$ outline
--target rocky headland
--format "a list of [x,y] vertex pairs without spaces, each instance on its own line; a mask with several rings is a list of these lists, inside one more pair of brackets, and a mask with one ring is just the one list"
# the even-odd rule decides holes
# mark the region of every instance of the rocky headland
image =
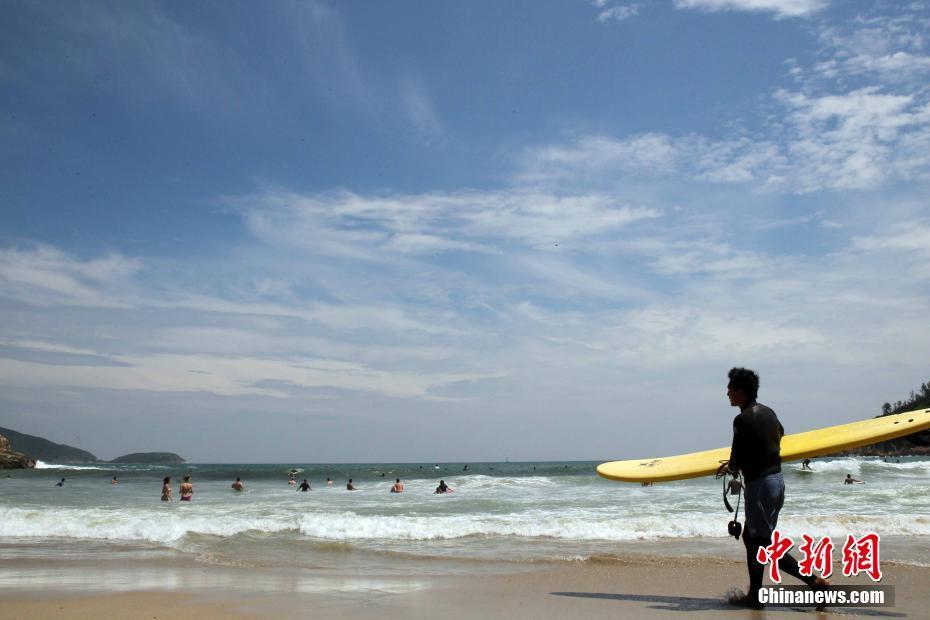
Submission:
[[33,459],[55,464],[92,463],[99,460],[94,454],[69,445],[56,443],[41,437],[35,436],[4,428],[0,428],[0,434],[6,437],[12,446],[10,449],[22,452],[29,455]]
[[0,434],[0,469],[19,469],[34,468],[36,464],[35,460],[24,454],[12,450],[10,441],[4,436]]

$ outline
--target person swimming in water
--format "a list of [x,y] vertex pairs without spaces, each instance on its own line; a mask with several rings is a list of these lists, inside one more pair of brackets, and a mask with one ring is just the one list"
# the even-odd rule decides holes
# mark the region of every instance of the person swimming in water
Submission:
[[439,484],[433,494],[443,494],[455,492],[452,488],[447,486],[444,480],[440,480]]
[[351,491],[357,490],[356,488],[353,484],[353,479],[350,478],[347,483],[346,488],[346,490]]
[[171,486],[171,476],[166,476],[163,480],[163,486],[162,490],[161,501],[167,502],[172,500],[171,495],[172,491]]
[[118,484],[118,480],[116,476],[113,476],[112,480],[111,481],[111,485],[115,485]]
[[404,486],[401,482],[399,478],[397,478],[394,485],[393,484],[389,492],[394,493],[402,493],[404,490]]
[[192,501],[193,490],[193,486],[190,480],[192,475],[188,474],[183,477],[183,480],[179,488],[180,496],[180,501]]
[[241,492],[245,490],[245,485],[241,482],[241,478],[237,477],[234,483],[232,483],[231,488],[238,492]]
[[307,480],[308,479],[304,479],[302,483],[299,485],[298,490],[300,492],[305,492],[311,490],[312,490]]
[[326,485],[328,486],[332,486],[333,484],[333,482],[328,476],[326,480]]
[[63,486],[65,482],[65,478],[61,478],[61,480],[54,486],[59,487],[63,487]]
[[851,474],[847,474],[846,478],[844,480],[844,485],[851,485],[856,483],[863,484],[864,484],[864,482],[860,480],[856,479],[851,476]]

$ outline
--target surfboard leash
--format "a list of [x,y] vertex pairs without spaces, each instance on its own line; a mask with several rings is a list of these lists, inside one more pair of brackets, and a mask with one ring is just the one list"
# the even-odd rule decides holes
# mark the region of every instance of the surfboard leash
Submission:
[[728,461],[722,461],[715,477],[723,480],[723,502],[729,513],[734,513],[734,519],[728,523],[728,533],[739,541],[742,531],[742,525],[738,520],[740,503],[743,487],[741,483],[737,496],[736,510],[734,510],[728,499],[728,482],[727,477],[731,476],[733,480],[739,480],[740,474],[733,475],[729,472]]

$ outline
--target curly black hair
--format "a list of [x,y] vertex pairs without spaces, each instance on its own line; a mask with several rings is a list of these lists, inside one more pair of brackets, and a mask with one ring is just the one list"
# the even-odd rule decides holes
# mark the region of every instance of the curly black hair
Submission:
[[752,370],[740,367],[735,367],[730,370],[728,374],[729,382],[728,386],[737,389],[742,390],[750,401],[756,400],[760,383],[758,374]]

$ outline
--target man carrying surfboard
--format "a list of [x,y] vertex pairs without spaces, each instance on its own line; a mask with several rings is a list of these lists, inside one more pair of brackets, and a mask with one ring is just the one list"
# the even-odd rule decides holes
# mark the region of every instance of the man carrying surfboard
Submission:
[[[781,470],[780,445],[784,430],[774,411],[756,400],[759,386],[759,377],[754,371],[744,368],[732,368],[728,374],[727,393],[731,406],[741,409],[733,422],[733,439],[728,466],[733,475],[741,473],[745,482],[745,523],[743,533],[750,582],[748,594],[731,598],[730,603],[739,607],[762,608],[758,595],[763,579],[764,565],[757,561],[758,548],[769,546],[785,496],[785,485]],[[823,577],[802,576],[795,558],[786,552],[777,562],[780,570],[797,578],[814,588],[824,588],[830,585]],[[731,489],[737,493],[742,485],[737,479],[731,482]]]

